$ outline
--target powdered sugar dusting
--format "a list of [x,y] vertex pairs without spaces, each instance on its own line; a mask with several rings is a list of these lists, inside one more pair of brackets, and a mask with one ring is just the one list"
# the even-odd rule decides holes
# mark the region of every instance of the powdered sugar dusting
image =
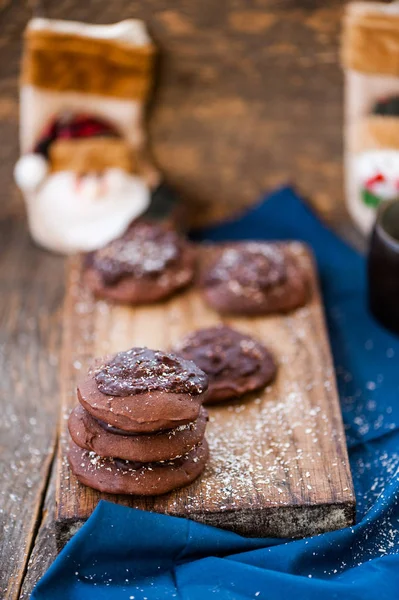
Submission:
[[167,267],[179,258],[182,250],[183,240],[176,231],[154,223],[139,222],[132,225],[122,237],[111,242],[103,248],[93,253],[93,263],[102,275],[105,281],[112,282],[119,279],[123,275],[130,274],[136,277],[142,277],[158,275]]
[[224,248],[205,277],[205,284],[211,285],[215,283],[226,282],[233,293],[240,294],[270,287],[284,282],[286,277],[286,261],[281,246],[275,244],[255,242],[249,242],[238,245]]
[[[293,521],[289,513],[270,513],[262,533],[266,535],[274,526],[278,536],[309,531],[313,524],[309,511],[312,507],[319,511],[315,531],[322,531],[344,526],[350,521],[354,498],[331,360],[327,340],[322,334],[322,311],[313,294],[308,305],[286,316],[245,319],[224,319],[225,323],[259,340],[271,350],[277,361],[279,369],[276,381],[264,391],[233,403],[211,408],[206,435],[210,448],[210,459],[204,473],[197,482],[182,490],[154,499],[152,504],[133,497],[121,501],[140,508],[145,507],[219,524],[221,516],[233,515],[227,526],[248,534],[259,534],[258,510],[302,508]],[[100,356],[136,345],[167,349],[173,346],[185,335],[195,329],[220,323],[219,316],[206,306],[195,289],[160,306],[133,310],[94,302],[78,289],[75,309],[78,314],[73,317],[74,340],[83,335],[82,345],[74,354],[74,359],[86,366],[93,355]],[[291,246],[303,268],[309,270],[309,261],[299,243]],[[88,497],[94,508],[99,494]],[[63,477],[69,477],[69,469],[63,468]],[[75,493],[81,493],[75,483],[71,481]],[[73,391],[70,406],[75,402]]]

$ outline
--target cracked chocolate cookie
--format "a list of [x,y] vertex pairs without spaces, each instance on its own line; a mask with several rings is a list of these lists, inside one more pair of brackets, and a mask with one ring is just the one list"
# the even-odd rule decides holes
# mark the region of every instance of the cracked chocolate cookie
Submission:
[[79,402],[93,417],[124,431],[136,433],[147,433],[174,428],[195,421],[198,417],[208,386],[208,379],[205,373],[192,362],[172,354],[143,348],[133,348],[96,362],[87,375],[78,385],[77,393]]
[[131,226],[124,235],[98,250],[87,255],[85,262],[85,281],[96,297],[103,298],[119,303],[136,304],[150,303],[165,299],[192,282],[195,271],[195,253],[193,248],[181,234],[163,224],[139,221]]
[[71,441],[68,457],[71,468],[78,480],[85,485],[103,492],[115,494],[158,495],[166,493],[189,484],[197,478],[204,469],[209,453],[207,443],[205,439],[188,453],[177,459],[161,462],[144,463],[128,461],[115,458],[103,458],[92,452],[81,448]]
[[248,392],[254,391],[265,386],[273,380],[277,369],[276,364],[270,351],[258,341],[227,326],[221,325],[195,331],[190,334],[174,347],[174,352],[186,359],[190,359],[207,374],[209,381],[209,386],[206,398],[206,403],[216,402],[239,397]]
[[303,305],[307,301],[308,289],[306,277],[295,255],[289,248],[277,243],[255,242],[245,242],[225,246],[219,251],[217,256],[202,275],[201,282],[204,298],[212,308],[221,313],[248,315],[262,315],[272,313],[284,313]]
[[165,460],[171,460],[186,454],[202,441],[205,432],[207,420],[207,411],[202,407],[199,416],[195,421],[182,425],[172,429],[151,434],[131,434],[94,418],[79,404],[72,412],[69,418],[68,425],[69,431],[73,441],[80,447],[93,452],[102,457],[117,457],[122,459],[144,463]]

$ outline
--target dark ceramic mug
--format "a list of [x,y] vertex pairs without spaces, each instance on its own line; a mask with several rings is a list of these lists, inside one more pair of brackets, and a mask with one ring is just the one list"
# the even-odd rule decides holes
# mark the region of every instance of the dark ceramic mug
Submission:
[[388,202],[384,202],[379,209],[370,242],[368,261],[368,293],[370,310],[376,319],[387,328],[394,332],[399,334],[399,199]]

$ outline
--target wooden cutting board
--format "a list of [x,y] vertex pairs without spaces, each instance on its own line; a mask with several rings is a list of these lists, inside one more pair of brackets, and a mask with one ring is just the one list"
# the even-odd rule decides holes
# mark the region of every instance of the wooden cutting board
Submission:
[[[62,398],[56,514],[58,537],[62,544],[90,515],[101,498],[138,508],[189,518],[251,536],[300,537],[345,527],[354,522],[355,502],[342,421],[317,279],[312,258],[304,246],[295,242],[295,250],[309,275],[311,290],[309,304],[288,315],[257,318],[221,318],[204,304],[199,291],[193,288],[164,303],[137,308],[112,306],[102,301],[94,301],[82,284],[80,259],[71,259],[64,313],[64,333],[61,364]],[[209,408],[210,419],[207,429],[211,458],[203,475],[190,486],[163,496],[144,498],[102,494],[80,484],[71,472],[66,458],[69,441],[67,418],[76,401],[76,382],[94,357],[142,345],[157,349],[167,349],[192,330],[217,324],[222,321],[257,338],[271,348],[279,364],[278,379],[268,388],[237,401]],[[201,249],[203,260],[215,251],[211,247]]]

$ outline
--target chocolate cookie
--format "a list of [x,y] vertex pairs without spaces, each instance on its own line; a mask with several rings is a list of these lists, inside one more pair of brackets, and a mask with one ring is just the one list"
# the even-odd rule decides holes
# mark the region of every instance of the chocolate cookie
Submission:
[[144,348],[132,348],[132,349],[98,361],[78,386],[78,400],[91,415],[104,422],[124,431],[136,433],[145,433],[174,428],[195,421],[198,417],[203,400],[208,387],[208,378],[193,362],[173,355]]
[[207,420],[207,412],[203,407],[197,420],[170,430],[164,431],[149,435],[143,434],[138,435],[130,434],[99,421],[89,414],[82,406],[78,405],[71,413],[68,423],[69,432],[73,440],[79,447],[91,451],[102,457],[116,457],[130,461],[136,461],[143,463],[167,460],[171,460],[184,455],[200,443],[204,436]]
[[152,495],[163,494],[186,485],[190,483],[200,475],[204,468],[209,454],[208,446],[205,438],[203,442],[182,457],[172,461],[148,463],[141,463],[109,458],[102,458],[94,453],[83,449],[71,442],[68,456],[71,469],[79,481],[83,484],[103,492],[117,494]]
[[306,303],[308,293],[306,277],[293,253],[286,247],[278,243],[247,242],[229,245],[221,249],[216,259],[202,276],[201,282],[205,299],[216,310],[221,313],[252,315],[259,315],[277,312],[285,313]]
[[261,344],[249,336],[223,325],[196,331],[184,338],[181,343],[174,348],[175,352],[184,358],[192,360],[209,376],[209,386],[206,398],[206,403],[235,398],[265,386],[272,381],[276,373],[276,365],[270,352]]
[[132,225],[122,237],[113,241],[103,248],[87,255],[85,266],[85,280],[95,296],[121,303],[137,304],[155,302],[166,298],[192,281],[195,269],[195,254],[193,249],[181,234],[167,226],[158,223],[141,221]]

